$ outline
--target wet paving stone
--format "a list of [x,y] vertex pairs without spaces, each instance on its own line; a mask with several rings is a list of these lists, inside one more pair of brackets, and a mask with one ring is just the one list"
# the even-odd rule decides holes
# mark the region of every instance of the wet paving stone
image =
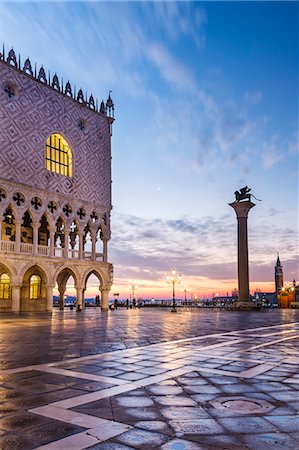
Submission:
[[13,431],[22,430],[23,432],[26,428],[46,423],[50,420],[27,412],[20,412],[17,414],[11,415],[7,417],[0,418],[0,430]]
[[170,420],[169,424],[175,431],[176,435],[180,437],[184,435],[211,434],[216,434],[225,433],[225,429],[215,420],[213,419],[199,418],[201,419],[181,420]]
[[158,408],[147,408],[141,407],[143,408],[125,408],[125,411],[123,408],[119,409],[113,408],[114,419],[121,422],[130,424],[135,423],[141,420],[162,420],[163,418]]
[[268,433],[266,434],[253,434],[240,436],[240,439],[244,444],[248,448],[256,450],[274,450],[278,449],[289,450],[298,450],[299,441],[293,439],[290,435],[283,433]]
[[173,435],[173,431],[168,427],[167,423],[166,423],[162,421],[140,421],[135,423],[135,427],[144,429],[150,431],[154,431],[169,435]]
[[207,447],[198,443],[181,439],[172,439],[172,440],[168,442],[160,447],[160,450],[207,450]]
[[134,450],[134,448],[129,446],[118,443],[114,441],[109,442],[101,443],[99,444],[88,448],[91,450],[91,449],[94,450]]
[[191,398],[187,396],[177,395],[176,396],[170,395],[166,395],[162,396],[154,396],[153,398],[156,404],[164,406],[197,406],[197,403]]
[[177,395],[182,394],[184,393],[183,389],[179,386],[177,385],[152,385],[147,387],[147,391],[152,395]]
[[25,433],[25,437],[37,447],[51,442],[80,432],[85,431],[85,428],[70,424],[59,421],[52,420],[45,424],[34,428],[29,430]]
[[24,437],[17,435],[12,434],[10,435],[4,436],[4,437],[0,435],[0,446],[1,450],[28,450],[33,449],[32,442]]
[[146,396],[140,397],[142,396],[136,396],[138,397],[132,396],[123,396],[121,397],[117,397],[113,399],[113,404],[117,407],[124,407],[128,408],[137,407],[148,407],[155,406],[154,402],[153,401],[150,397]]
[[274,425],[280,430],[284,432],[290,433],[291,432],[299,432],[299,415],[297,414],[295,415],[283,415],[267,416],[267,420]]
[[248,417],[236,418],[219,418],[219,423],[221,423],[225,428],[231,432],[236,433],[265,433],[278,431],[277,427],[276,427],[262,417],[256,417],[246,416]]
[[[247,447],[236,437],[231,435],[223,434],[203,434],[199,435],[195,435],[191,436],[194,440],[202,445],[205,449],[210,450],[218,449],[219,450],[240,450]],[[253,447],[251,450],[255,450]]]
[[198,406],[196,407],[184,407],[172,406],[174,407],[162,408],[161,411],[162,415],[167,419],[172,420],[191,420],[199,418],[210,418],[210,415],[202,408]]
[[117,441],[128,445],[138,449],[145,449],[149,450],[152,449],[156,449],[170,439],[170,436],[159,433],[143,430],[138,429],[134,429],[127,432],[118,437]]

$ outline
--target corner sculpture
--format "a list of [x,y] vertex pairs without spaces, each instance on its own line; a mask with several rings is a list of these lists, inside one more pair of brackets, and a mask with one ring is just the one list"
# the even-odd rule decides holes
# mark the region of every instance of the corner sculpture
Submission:
[[[249,287],[249,275],[248,252],[248,240],[247,221],[249,210],[256,205],[250,199],[255,195],[248,193],[252,190],[247,186],[246,186],[235,192],[235,201],[229,204],[235,211],[238,223],[238,290],[239,294],[236,306],[237,309],[250,310],[252,307],[250,300]],[[257,199],[255,200],[262,201]]]

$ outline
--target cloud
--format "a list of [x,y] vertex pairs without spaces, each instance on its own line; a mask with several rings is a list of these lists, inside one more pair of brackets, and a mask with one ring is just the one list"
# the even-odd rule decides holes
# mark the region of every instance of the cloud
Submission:
[[244,100],[250,104],[254,105],[259,103],[262,101],[263,97],[263,95],[261,91],[260,90],[257,90],[253,91],[246,91],[244,95]]
[[[212,285],[219,280],[234,283],[237,275],[237,249],[236,226],[234,216],[228,214],[217,219],[208,216],[201,219],[184,216],[171,219],[148,219],[114,212],[112,219],[113,232],[110,247],[110,255],[115,267],[116,284],[130,278],[136,278],[158,282],[173,267],[183,274],[185,279],[192,279],[200,285],[202,277]],[[281,255],[288,268],[288,273],[292,274],[296,271],[297,237],[295,232],[282,225],[274,225],[264,220],[249,229],[250,264],[251,282],[265,282],[273,279],[273,271],[277,251],[283,242],[285,255]],[[272,253],[274,261],[269,263],[269,257]]]
[[266,169],[270,169],[283,159],[283,152],[279,149],[276,142],[271,142],[269,143],[264,145],[263,148],[262,154],[263,164]]
[[178,60],[173,57],[166,48],[161,45],[156,43],[148,45],[147,50],[145,54],[156,66],[159,70],[162,77],[167,82],[168,82],[175,87],[184,90],[191,90],[196,88],[196,84],[190,69],[189,69],[182,63]]

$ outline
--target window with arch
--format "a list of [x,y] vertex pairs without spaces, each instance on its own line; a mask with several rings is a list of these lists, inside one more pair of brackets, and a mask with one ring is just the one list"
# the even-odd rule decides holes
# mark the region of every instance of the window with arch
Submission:
[[30,278],[30,299],[37,299],[40,297],[41,293],[41,279],[39,275],[32,275]]
[[8,274],[4,273],[0,276],[0,299],[4,300],[5,299],[10,299],[11,297],[11,291],[10,278]]
[[46,169],[50,171],[71,177],[72,175],[72,152],[67,141],[59,134],[56,133],[49,136],[46,142]]

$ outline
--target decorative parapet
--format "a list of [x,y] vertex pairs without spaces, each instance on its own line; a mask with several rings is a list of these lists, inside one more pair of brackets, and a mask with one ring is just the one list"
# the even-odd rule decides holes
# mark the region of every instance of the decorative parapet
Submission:
[[17,57],[13,48],[9,51],[7,55],[5,53],[5,48],[3,44],[2,54],[0,51],[0,62],[4,63],[10,66],[24,74],[32,78],[36,81],[47,86],[57,92],[72,99],[81,105],[85,106],[91,110],[104,115],[108,117],[110,124],[114,121],[114,105],[110,95],[111,91],[109,93],[106,103],[102,100],[100,104],[97,98],[96,101],[92,93],[88,98],[87,91],[84,95],[82,88],[76,91],[76,86],[72,87],[69,81],[64,84],[63,77],[60,82],[56,72],[52,78],[49,70],[47,75],[43,65],[38,70],[35,62],[33,70],[29,56],[22,65],[20,55]]

